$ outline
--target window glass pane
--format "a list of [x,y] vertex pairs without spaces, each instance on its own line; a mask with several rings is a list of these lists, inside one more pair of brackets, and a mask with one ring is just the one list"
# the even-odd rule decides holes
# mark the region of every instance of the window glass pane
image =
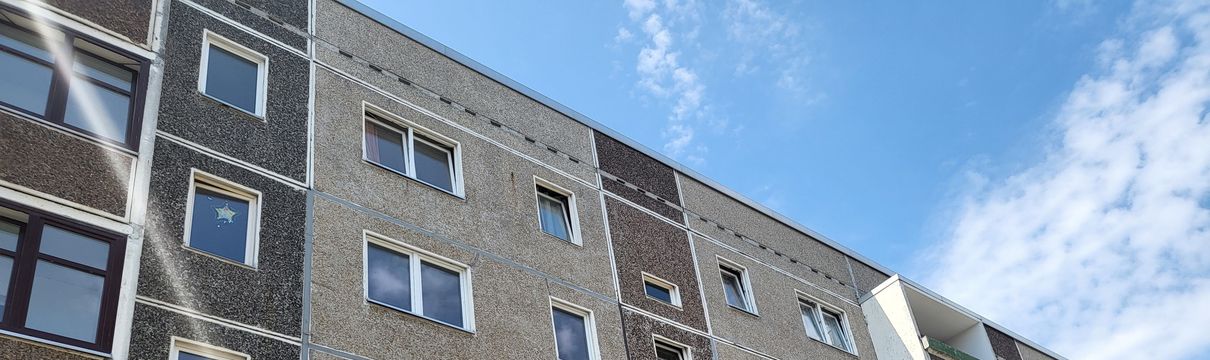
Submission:
[[370,299],[405,310],[411,310],[411,293],[409,257],[383,248],[376,245],[368,244],[367,263],[368,295]]
[[450,165],[450,153],[447,149],[436,147],[420,141],[415,141],[414,145],[415,156],[414,163],[417,178],[422,181],[429,184],[448,191],[453,191]]
[[4,312],[7,301],[7,292],[11,278],[12,273],[13,259],[6,256],[0,256],[0,321],[3,321]]
[[645,282],[645,289],[647,295],[670,304],[672,303],[672,294],[670,290],[659,286],[654,284],[650,282]]
[[249,231],[248,227],[250,206],[250,201],[213,191],[198,185],[195,189],[194,203],[192,210],[189,240],[190,247],[242,263],[246,262],[246,256]]
[[549,234],[564,240],[570,239],[566,222],[566,210],[563,202],[552,199],[544,194],[539,194],[540,223],[543,231]]
[[104,278],[48,262],[39,260],[36,267],[30,298],[26,322],[28,328],[89,342],[95,342],[97,331]]
[[0,221],[0,249],[3,249],[15,252],[18,241],[20,232],[20,226],[10,223],[4,221]]
[[22,53],[33,56],[48,62],[53,62],[53,54],[46,49],[45,45],[45,41],[34,34],[11,26],[4,23],[0,22],[0,44],[14,49]]
[[728,304],[743,309],[747,310],[747,305],[744,296],[742,285],[737,274],[729,270],[724,268],[721,272],[724,290]]
[[0,101],[12,106],[17,107],[38,115],[45,115],[53,71],[51,68],[41,64],[35,63],[4,51],[0,51]]
[[91,132],[103,137],[125,143],[129,117],[130,97],[97,85],[78,77],[71,82],[64,120],[66,123]]
[[406,173],[405,150],[405,146],[403,140],[403,134],[372,122],[367,122],[365,128],[365,142],[367,159],[381,165],[402,173]]
[[258,82],[258,63],[246,59],[217,46],[211,45],[208,53],[206,74],[205,93],[234,106],[250,112],[256,113]]
[[178,352],[178,360],[213,360],[211,358],[183,351]]
[[555,308],[553,310],[553,317],[556,339],[557,352],[559,360],[589,360],[589,355],[588,342],[586,330],[586,320],[581,316]]
[[102,270],[106,269],[109,253],[109,244],[92,238],[52,226],[44,226],[39,252]]
[[814,306],[809,304],[800,304],[805,328],[808,336],[817,340],[824,340],[821,336],[821,330],[815,310]]
[[422,261],[421,266],[422,285],[423,315],[444,322],[457,326],[463,326],[463,315],[460,280],[460,273],[433,265]]
[[845,350],[849,350],[846,334],[845,335],[838,317],[833,314],[824,311],[823,315],[823,319],[828,338],[830,343]]
[[671,347],[663,346],[656,346],[656,353],[658,360],[682,360],[682,355],[680,351],[672,349]]
[[124,90],[130,91],[132,83],[134,79],[134,72],[124,67],[116,65],[110,62],[83,52],[77,52],[74,65],[75,71],[79,73]]

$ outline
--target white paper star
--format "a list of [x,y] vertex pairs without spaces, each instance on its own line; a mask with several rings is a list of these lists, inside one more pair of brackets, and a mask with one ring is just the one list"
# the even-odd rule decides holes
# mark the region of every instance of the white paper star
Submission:
[[217,215],[216,219],[220,221],[224,221],[227,223],[234,223],[234,218],[238,213],[230,209],[229,205],[225,204],[224,207],[215,209]]

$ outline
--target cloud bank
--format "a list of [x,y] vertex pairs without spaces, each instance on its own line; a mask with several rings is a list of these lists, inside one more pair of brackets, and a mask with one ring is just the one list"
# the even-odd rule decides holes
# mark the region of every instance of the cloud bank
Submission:
[[924,283],[951,298],[1074,359],[1189,359],[1210,357],[1210,236],[1210,121],[1206,120],[1210,97],[1210,9],[1200,2],[1168,3],[1139,2],[1124,25],[1123,37],[1103,42],[1098,57],[1099,68],[1077,82],[1053,119],[1054,140],[1042,161],[1007,178],[992,179],[973,171],[969,175],[971,188],[961,196],[944,240],[929,250],[929,269],[922,271]]

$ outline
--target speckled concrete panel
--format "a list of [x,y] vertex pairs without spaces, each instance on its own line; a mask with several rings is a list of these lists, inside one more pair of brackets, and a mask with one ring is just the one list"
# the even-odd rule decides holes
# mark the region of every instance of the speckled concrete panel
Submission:
[[[767,267],[739,256],[719,246],[695,238],[695,246],[702,275],[703,289],[710,312],[710,320],[714,335],[762,353],[783,359],[875,359],[875,354],[861,308],[857,305],[805,284]],[[799,306],[799,292],[834,308],[843,311],[849,323],[859,357],[821,342],[810,339],[806,334]],[[758,316],[731,307],[727,304],[719,273],[719,256],[745,267],[749,276]]]
[[[629,182],[674,204],[680,205],[680,197],[675,176],[672,168],[600,132],[595,132],[594,136],[598,158],[599,166],[603,171]],[[604,185],[607,190],[655,211],[677,222],[683,222],[683,217],[680,211],[670,207],[659,200],[653,199],[613,181],[605,181]]]
[[[768,249],[762,249],[693,216],[689,221],[690,227],[749,254],[809,280],[821,286],[826,286],[839,293],[847,293],[856,299],[845,255],[839,251],[775,220],[703,184],[685,176],[679,176],[686,206],[692,211],[725,227],[767,245]],[[802,264],[821,271],[816,274]],[[847,285],[837,284],[837,280]]]
[[314,360],[344,360],[349,358],[347,358],[328,353],[314,350],[311,350],[309,359]]
[[768,358],[760,356],[748,351],[743,350],[727,343],[723,342],[716,342],[715,351],[717,355],[717,359],[736,360],[767,360]]
[[[307,60],[231,27],[178,2],[173,2],[164,53],[165,59],[165,71],[158,129],[294,179],[305,180],[307,161],[307,140],[309,68]],[[268,89],[266,104],[265,119],[258,118],[242,111],[222,104],[198,92],[199,68],[204,28],[267,56],[269,60]]]
[[148,32],[151,25],[152,0],[123,0],[107,1],[83,0],[47,0],[46,3],[88,20],[124,36],[135,43],[146,44],[148,40]]
[[[137,294],[224,318],[290,335],[298,336],[301,310],[301,283],[306,205],[306,196],[304,192],[230,164],[195,152],[160,138],[157,142],[150,187],[146,234]],[[191,167],[261,192],[261,206],[257,270],[242,266],[184,247],[183,240]]]
[[[566,289],[530,271],[523,270],[431,238],[423,234],[329,201],[321,197],[315,201],[316,217],[312,280],[312,340],[316,343],[361,356],[380,359],[427,358],[436,357],[466,359],[494,359],[503,354],[508,358],[545,358],[555,354],[550,311],[549,296],[553,295],[593,310],[599,329],[617,329],[621,327],[616,304],[609,300]],[[409,314],[367,302],[364,297],[363,230],[369,230],[415,247],[468,265],[472,286],[476,332],[471,333]],[[621,333],[600,330],[602,349],[608,359],[622,358]]]
[[713,359],[713,352],[710,345],[710,339],[632,311],[626,308],[622,309],[629,360],[657,360],[655,352],[653,335],[658,335],[689,347],[694,359]]
[[985,325],[985,329],[997,360],[1023,360],[1017,347],[1015,339],[989,326]]
[[850,258],[849,261],[853,271],[853,275],[856,280],[856,285],[862,295],[870,292],[874,288],[886,281],[890,276],[854,258]]
[[93,356],[58,348],[51,346],[4,336],[0,336],[0,359],[28,359],[51,360],[71,360],[94,359],[102,359],[99,357]]
[[1022,360],[1055,360],[1054,358],[1023,343],[1017,342],[1017,347],[1020,353]]
[[403,76],[475,111],[496,119],[532,137],[538,141],[549,144],[584,161],[591,161],[591,129],[525,96],[410,39],[331,0],[317,1],[316,31],[318,39],[335,44],[348,53],[366,59],[377,66]]
[[[309,6],[307,0],[238,0],[254,8],[268,13],[272,20],[253,13],[248,8],[237,5],[230,0],[197,0],[196,2],[203,6],[250,28],[300,50],[306,50],[307,44],[305,33],[308,28],[308,10]],[[275,20],[293,27],[297,32],[279,25]]]
[[130,359],[168,359],[173,336],[223,348],[249,355],[252,359],[263,360],[283,360],[300,358],[300,350],[298,346],[276,339],[255,335],[247,331],[224,326],[144,304],[136,304],[130,347]]
[[[688,238],[684,230],[660,220],[653,216],[613,199],[607,199],[611,238],[614,244],[615,261],[618,267],[618,279],[623,302],[703,331],[707,328]],[[647,272],[678,286],[682,303],[680,309],[646,296],[642,272]]]
[[0,111],[0,127],[3,133],[0,137],[0,158],[0,179],[119,216],[126,216],[127,193],[134,162],[133,156],[100,146],[67,134]]
[[[614,293],[601,207],[597,193],[589,186],[560,175],[397,103],[326,71],[317,71],[316,146],[316,185],[317,189],[535,268],[604,294]],[[376,105],[407,120],[458,141],[462,150],[462,177],[465,183],[465,200],[362,160],[362,100]],[[543,233],[538,223],[534,175],[575,193],[582,247]]]

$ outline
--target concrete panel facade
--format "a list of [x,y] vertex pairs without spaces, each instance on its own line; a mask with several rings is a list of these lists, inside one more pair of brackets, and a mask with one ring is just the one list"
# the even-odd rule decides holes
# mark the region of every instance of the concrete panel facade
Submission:
[[[158,129],[300,182],[306,180],[307,156],[309,64],[305,58],[235,28],[180,2],[173,2],[164,53],[165,68]],[[204,30],[208,30],[268,57],[267,95],[263,119],[219,102],[198,92],[199,70]]]
[[136,305],[136,326],[133,330],[130,359],[168,359],[170,350],[174,337],[198,342],[246,354],[253,359],[278,360],[286,360],[299,359],[299,345],[286,340],[272,338],[229,327],[146,304],[142,303]]
[[[679,206],[681,204],[677,181],[671,167],[665,165],[629,146],[600,132],[595,132],[595,140],[599,165],[601,170],[637,187],[637,190],[620,182],[602,179],[604,189],[656,212],[678,223],[683,223],[683,213],[678,209],[667,205],[665,201]],[[645,193],[653,193],[655,197],[650,196]]]
[[[684,230],[612,198],[606,198],[610,228],[621,296],[623,302],[701,331],[708,330],[688,237]],[[679,308],[646,296],[643,272],[675,284],[679,288],[681,303]]]
[[64,349],[14,338],[0,337],[0,359],[32,359],[55,360],[70,360],[101,359],[101,357],[84,353],[71,351]]
[[120,0],[103,2],[90,0],[47,0],[46,3],[87,20],[127,38],[132,43],[145,45],[149,43],[149,30],[151,26],[151,16],[153,9],[153,0]]
[[632,360],[657,360],[655,352],[654,341],[656,335],[686,346],[690,348],[693,359],[712,359],[714,355],[710,338],[652,318],[636,312],[623,308],[622,313],[628,358]]
[[195,0],[199,5],[233,20],[256,31],[304,52],[307,48],[307,37],[309,9],[308,0],[240,0],[241,6],[229,0]]
[[1017,349],[1016,342],[1013,338],[989,326],[985,326],[985,330],[989,339],[995,355],[996,360],[1023,360],[1019,350]]
[[1017,347],[1021,355],[1021,360],[1054,360],[1056,359],[1024,343],[1017,342]]

